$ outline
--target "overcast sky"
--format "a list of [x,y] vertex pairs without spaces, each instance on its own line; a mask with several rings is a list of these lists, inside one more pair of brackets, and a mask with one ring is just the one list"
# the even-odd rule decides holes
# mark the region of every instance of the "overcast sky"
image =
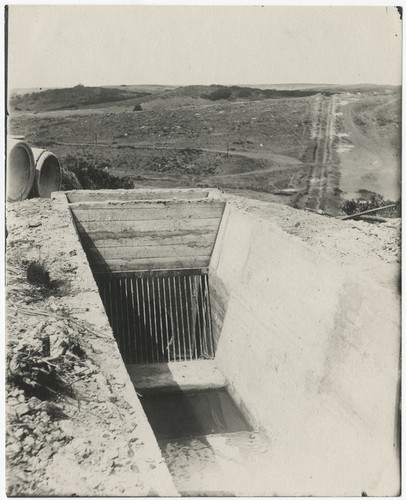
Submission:
[[9,60],[8,72],[10,88],[55,87],[72,86],[79,83],[87,85],[136,84],[163,84],[180,85],[221,83],[226,84],[319,83],[353,84],[358,83],[401,84],[401,22],[395,7],[254,7],[242,6],[226,7],[204,6],[13,6],[9,10],[8,50]]

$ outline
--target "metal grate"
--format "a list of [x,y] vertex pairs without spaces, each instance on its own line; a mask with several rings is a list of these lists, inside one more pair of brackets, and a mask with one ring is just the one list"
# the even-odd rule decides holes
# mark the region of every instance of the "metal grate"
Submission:
[[152,271],[148,272],[97,274],[96,278],[104,306],[124,361],[129,364],[143,364],[193,360],[214,357],[214,347],[211,320],[208,275],[201,270],[180,270],[178,271]]

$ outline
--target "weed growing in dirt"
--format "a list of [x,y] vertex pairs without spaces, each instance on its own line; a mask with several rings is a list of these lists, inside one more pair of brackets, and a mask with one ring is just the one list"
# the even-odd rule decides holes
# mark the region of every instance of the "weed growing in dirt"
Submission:
[[53,280],[44,262],[40,260],[35,260],[29,262],[26,268],[26,276],[27,282],[34,288],[28,291],[30,296],[27,303],[36,302],[47,297],[64,295],[69,290],[69,284],[62,280]]
[[39,261],[31,261],[28,265],[26,273],[27,277],[27,280],[30,284],[49,291],[53,289],[54,285],[51,281],[50,275],[43,262]]

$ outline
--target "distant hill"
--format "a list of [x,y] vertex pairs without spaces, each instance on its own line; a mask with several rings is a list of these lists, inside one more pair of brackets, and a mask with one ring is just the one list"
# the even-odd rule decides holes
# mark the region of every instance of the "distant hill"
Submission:
[[11,110],[22,111],[53,111],[67,109],[76,109],[91,105],[98,105],[106,103],[122,101],[137,98],[149,97],[150,92],[134,91],[125,87],[86,87],[81,84],[71,88],[58,88],[22,94],[23,93],[15,93],[10,96],[9,103]]
[[160,103],[173,101],[175,107],[181,107],[195,99],[205,100],[209,102],[222,101],[259,101],[267,99],[292,98],[299,98],[311,96],[319,93],[327,96],[339,93],[349,92],[354,93],[399,93],[400,87],[372,85],[355,85],[349,86],[302,84],[275,84],[258,87],[252,86],[199,85],[181,86],[177,87],[158,85],[127,85],[96,87],[88,87],[80,85],[70,88],[57,88],[28,92],[16,91],[12,93],[9,102],[10,111],[41,112],[90,108],[101,108],[115,105],[144,109],[141,104],[146,104],[149,109]]
[[353,84],[349,85],[329,84],[294,83],[296,84],[270,84],[246,85],[245,87],[262,89],[263,90],[267,89],[282,90],[310,90],[317,91],[321,93],[326,92],[326,91],[335,93],[350,92],[352,93],[357,92],[369,93],[370,92],[393,92],[400,91],[401,86],[370,84]]

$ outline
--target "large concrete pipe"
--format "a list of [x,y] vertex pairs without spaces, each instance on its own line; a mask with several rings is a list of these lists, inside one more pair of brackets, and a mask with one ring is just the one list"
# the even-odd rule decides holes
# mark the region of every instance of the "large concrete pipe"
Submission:
[[8,138],[7,143],[7,156],[6,179],[6,197],[8,202],[22,201],[28,196],[33,186],[35,174],[35,160],[31,148],[24,141]]
[[61,186],[62,175],[60,162],[52,152],[37,148],[32,148],[32,150],[35,162],[35,178],[32,192],[33,196],[44,198],[50,198],[52,192],[60,190]]

